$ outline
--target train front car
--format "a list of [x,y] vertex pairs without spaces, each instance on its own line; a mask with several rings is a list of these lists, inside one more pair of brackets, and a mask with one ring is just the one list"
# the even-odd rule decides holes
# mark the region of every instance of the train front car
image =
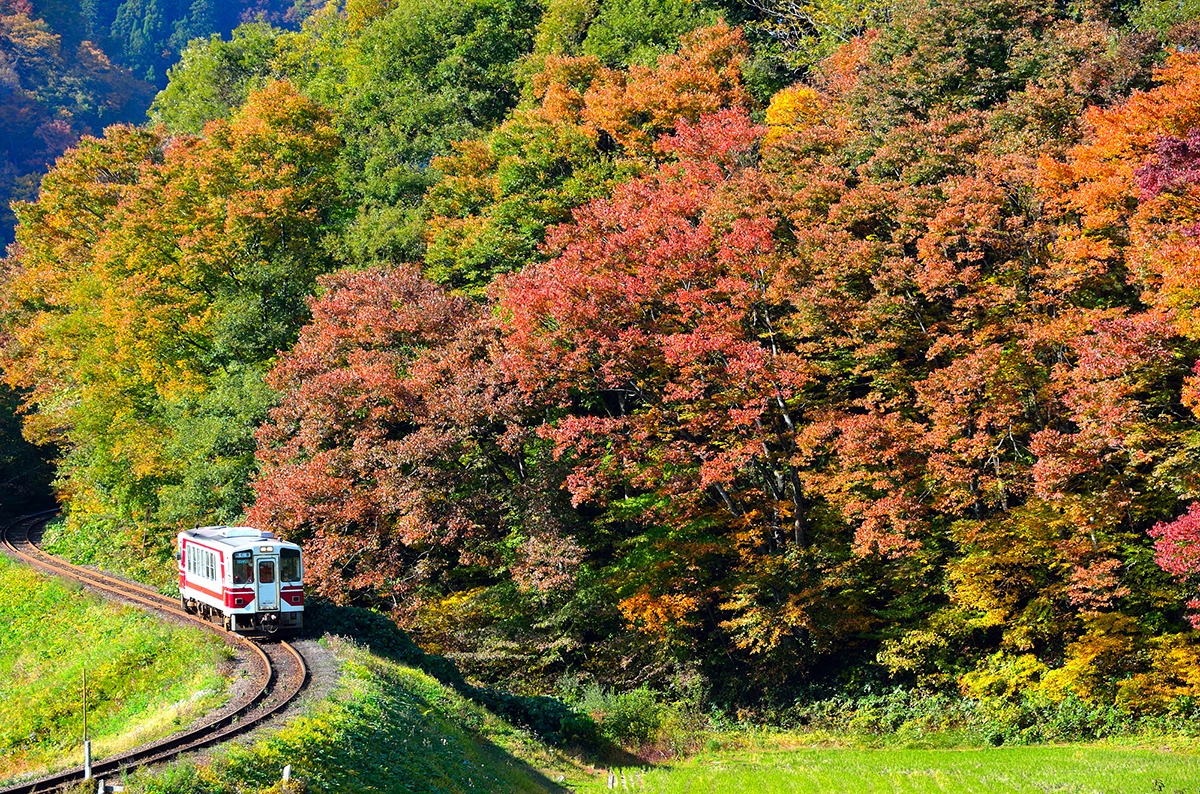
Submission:
[[302,628],[304,597],[301,552],[298,545],[277,539],[272,533],[248,527],[222,527],[190,529],[179,534],[179,581],[182,606],[189,612],[211,618],[221,617],[226,629],[230,631],[275,633],[281,629],[292,631]]

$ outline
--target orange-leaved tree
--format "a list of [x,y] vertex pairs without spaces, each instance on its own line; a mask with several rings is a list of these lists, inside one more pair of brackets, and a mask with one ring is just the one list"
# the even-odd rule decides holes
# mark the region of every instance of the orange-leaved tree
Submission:
[[534,105],[515,110],[505,122],[483,139],[458,142],[453,154],[434,159],[433,165],[445,175],[426,195],[426,207],[431,215],[426,232],[425,272],[437,282],[480,297],[494,277],[542,258],[539,251],[547,226],[569,220],[571,209],[608,193],[612,187],[673,154],[655,148],[654,142],[680,119],[696,121],[701,114],[732,107],[748,108],[751,101],[742,83],[741,68],[749,49],[740,30],[721,24],[684,35],[678,54],[660,56],[655,67],[632,66],[627,70],[603,68],[594,57],[547,57],[544,70],[533,78]]

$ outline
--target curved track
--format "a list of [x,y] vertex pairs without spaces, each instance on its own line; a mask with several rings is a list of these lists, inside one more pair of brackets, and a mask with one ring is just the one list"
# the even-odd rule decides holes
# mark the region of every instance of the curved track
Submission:
[[[179,602],[147,588],[60,560],[40,550],[33,539],[53,513],[53,511],[21,518],[0,529],[0,543],[8,554],[34,567],[81,583],[110,597],[134,604],[144,609],[198,624],[219,635],[228,643],[240,646],[250,655],[255,683],[243,701],[225,707],[215,716],[163,740],[94,762],[92,768],[94,777],[110,776],[117,772],[166,760],[186,752],[208,746],[248,731],[281,710],[303,690],[308,681],[308,671],[303,656],[287,642],[255,642],[243,636],[231,633],[183,610]],[[30,794],[57,790],[77,783],[83,779],[83,768],[79,767],[0,789],[0,794]]]

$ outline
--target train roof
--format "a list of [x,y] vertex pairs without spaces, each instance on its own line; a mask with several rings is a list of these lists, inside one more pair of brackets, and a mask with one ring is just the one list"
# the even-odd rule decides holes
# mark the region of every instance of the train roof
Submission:
[[183,531],[180,535],[195,539],[231,546],[240,546],[262,541],[269,541],[291,547],[296,545],[279,539],[271,532],[250,527],[240,526],[233,527],[225,526],[212,526]]

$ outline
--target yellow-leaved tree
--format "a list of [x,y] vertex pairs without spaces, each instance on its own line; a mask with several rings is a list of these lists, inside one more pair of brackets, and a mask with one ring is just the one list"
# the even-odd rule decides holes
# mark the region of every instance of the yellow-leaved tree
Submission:
[[1,357],[6,381],[26,393],[27,434],[38,441],[58,443],[64,453],[59,480],[75,528],[104,527],[136,532],[141,543],[166,542],[174,522],[233,519],[240,513],[253,460],[253,430],[272,399],[260,376],[279,350],[287,348],[307,316],[306,297],[318,275],[334,266],[320,242],[339,204],[331,165],[341,143],[327,113],[283,81],[256,92],[230,121],[211,122],[201,136],[166,137],[165,133],[118,126],[70,151],[47,177],[39,201],[18,206],[18,241],[5,263],[2,289],[5,342]]

